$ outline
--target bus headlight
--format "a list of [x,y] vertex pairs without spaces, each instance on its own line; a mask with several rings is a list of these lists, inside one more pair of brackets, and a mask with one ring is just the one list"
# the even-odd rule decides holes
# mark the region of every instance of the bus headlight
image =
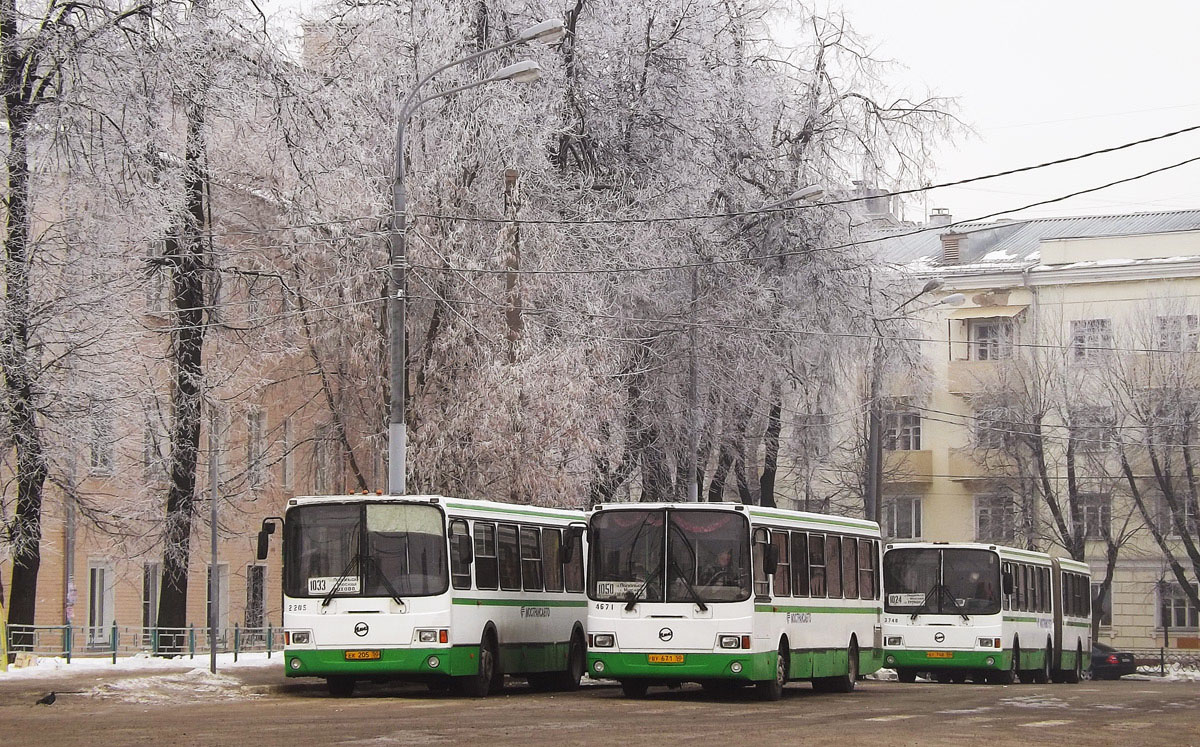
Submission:
[[891,655],[888,655],[885,660],[886,664],[890,666],[896,663],[895,657]]
[[594,671],[597,673],[603,673],[605,669],[605,665],[603,661],[598,660],[594,664]]
[[741,640],[739,636],[733,635],[719,635],[719,647],[723,649],[737,649],[741,647]]
[[289,664],[291,669],[296,670],[300,669],[301,665],[300,659],[296,658],[291,658]]
[[986,648],[1000,648],[1000,638],[978,638],[978,646]]
[[595,634],[593,638],[593,645],[597,648],[610,648],[615,646],[615,635],[608,633],[602,633],[600,634]]
[[987,657],[985,660],[985,664],[988,666],[993,666],[995,665],[995,661],[994,657]]
[[889,636],[885,638],[885,646],[891,646],[898,647],[903,645],[902,638],[901,636]]
[[438,634],[437,630],[422,629],[416,631],[418,640],[421,643],[435,643],[438,639]]
[[305,630],[297,631],[285,631],[285,645],[309,645],[311,642],[311,631]]
[[430,656],[427,661],[429,668],[437,668],[440,664],[440,659],[436,656]]
[[743,667],[741,663],[735,661],[730,665],[730,669],[732,673],[737,674],[741,672]]

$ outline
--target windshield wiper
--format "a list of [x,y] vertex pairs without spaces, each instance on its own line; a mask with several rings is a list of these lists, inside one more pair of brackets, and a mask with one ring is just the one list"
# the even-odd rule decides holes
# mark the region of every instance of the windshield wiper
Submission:
[[625,611],[633,611],[639,601],[641,601],[641,596],[646,590],[651,580],[658,576],[662,573],[663,567],[660,563],[658,568],[644,579],[641,586],[636,592],[632,591],[627,591],[625,597],[626,604]]
[[[693,600],[701,612],[707,611],[706,605],[676,560],[674,554],[670,552],[669,548],[666,548],[668,553],[671,565],[679,575],[679,578],[683,581],[686,588],[692,596]],[[671,527],[683,542],[685,546],[691,554],[693,562],[693,567],[695,567],[697,559],[696,553],[686,535],[672,523]]]
[[337,578],[331,588],[322,599],[321,606],[326,608],[344,580],[348,578],[352,566],[359,561],[359,553],[354,553],[340,575]]
[[950,601],[952,608],[960,614],[965,621],[969,622],[969,616],[961,607],[951,591],[945,584],[940,585],[941,593],[945,595]]
[[391,595],[391,599],[398,605],[403,606],[404,603],[399,594],[385,574],[379,561],[374,555],[367,555],[368,560],[373,564],[381,580],[388,591]]
[[927,592],[923,601],[919,607],[912,613],[910,619],[915,620],[922,612],[926,611],[931,601],[935,599],[940,599],[944,596],[950,600],[951,608],[963,617],[964,621],[969,621],[969,616],[963,612],[953,594],[946,585],[939,583],[935,583]]

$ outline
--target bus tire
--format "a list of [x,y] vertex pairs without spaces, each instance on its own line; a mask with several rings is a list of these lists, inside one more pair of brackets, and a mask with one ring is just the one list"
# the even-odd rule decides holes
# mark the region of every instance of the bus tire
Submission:
[[621,691],[623,695],[628,698],[644,698],[648,690],[649,684],[646,680],[636,679],[620,680]]
[[1007,670],[990,673],[989,679],[992,684],[1010,685],[1017,681],[1017,672],[1019,671],[1020,655],[1019,645],[1014,639],[1010,664]]
[[1082,652],[1080,648],[1077,649],[1074,665],[1070,670],[1065,671],[1063,681],[1068,684],[1077,684],[1082,678]]
[[775,675],[772,679],[756,682],[755,686],[758,699],[766,701],[777,701],[782,698],[784,686],[789,678],[790,658],[786,641],[781,641],[776,660]]
[[1048,641],[1044,654],[1044,659],[1041,667],[1030,675],[1030,681],[1037,684],[1044,684],[1049,683],[1052,675],[1051,663],[1053,658],[1052,647]]
[[584,640],[581,632],[577,629],[574,633],[569,646],[566,670],[555,674],[553,680],[553,686],[557,689],[563,691],[574,691],[578,689],[586,667],[586,657]]
[[858,677],[859,663],[858,649],[856,641],[852,640],[847,650],[848,663],[846,674],[814,679],[813,685],[815,691],[827,693],[849,693],[854,691]]
[[329,694],[333,697],[343,698],[352,696],[356,683],[353,677],[342,675],[326,677],[326,684]]
[[479,650],[478,668],[476,674],[464,676],[458,679],[458,688],[461,694],[468,697],[480,698],[485,697],[493,690],[498,670],[498,652],[494,637],[489,632],[485,632]]
[[903,683],[914,683],[917,676],[916,670],[907,668],[896,669],[897,672],[898,680]]

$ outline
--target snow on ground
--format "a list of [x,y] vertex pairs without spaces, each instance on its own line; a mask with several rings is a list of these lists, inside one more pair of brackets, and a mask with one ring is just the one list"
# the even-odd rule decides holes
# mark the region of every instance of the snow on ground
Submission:
[[[143,653],[132,656],[118,657],[114,665],[112,657],[73,657],[69,663],[63,657],[38,657],[35,665],[22,667],[9,666],[8,671],[0,671],[0,683],[23,679],[36,679],[73,676],[84,674],[98,674],[111,673],[124,675],[148,671],[183,670],[201,669],[207,671],[210,657],[206,654],[190,658],[185,656],[170,658],[151,656]],[[235,664],[233,654],[217,654],[217,671],[252,667],[282,666],[282,656],[278,651],[269,660],[264,652],[240,654]]]
[[185,673],[179,673],[121,678],[102,684],[84,692],[84,696],[108,700],[117,700],[136,703],[154,703],[190,701],[243,700],[261,697],[261,693],[246,690],[238,678],[220,673],[214,674],[205,669],[198,668]]

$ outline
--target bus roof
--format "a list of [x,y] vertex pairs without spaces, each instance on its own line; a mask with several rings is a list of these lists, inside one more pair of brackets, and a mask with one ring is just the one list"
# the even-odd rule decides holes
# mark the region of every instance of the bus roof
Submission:
[[461,498],[451,498],[444,496],[434,495],[347,494],[343,495],[309,496],[299,496],[289,499],[288,508],[307,505],[343,503],[400,503],[442,505],[448,508],[490,514],[505,514],[517,516],[539,516],[547,518],[583,520],[584,514],[583,510],[558,508]]
[[[997,551],[1003,558],[1017,560],[1024,560],[1047,564],[1051,562],[1052,556],[1047,553],[989,543],[971,542],[903,542],[889,542],[885,547],[885,552],[894,549],[916,548],[925,549],[976,549]],[[1086,563],[1082,563],[1069,558],[1057,557],[1060,566],[1067,569],[1084,572],[1091,572]]]
[[878,525],[873,522],[851,517],[755,506],[748,506],[739,502],[640,502],[600,504],[594,507],[593,511],[621,510],[641,510],[666,508],[679,509],[746,512],[752,519],[780,520],[856,529],[866,532],[878,533]]

